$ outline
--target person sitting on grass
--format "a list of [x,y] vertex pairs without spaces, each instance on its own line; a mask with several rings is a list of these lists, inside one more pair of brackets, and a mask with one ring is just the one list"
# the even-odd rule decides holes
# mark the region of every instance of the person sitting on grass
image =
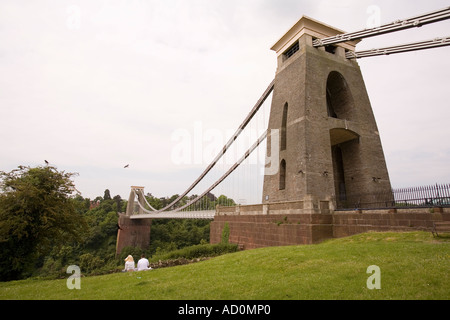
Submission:
[[150,270],[153,268],[149,267],[149,263],[148,259],[146,259],[144,254],[142,254],[140,259],[137,264],[137,271]]
[[124,270],[121,271],[125,272],[130,271],[134,271],[136,270],[134,260],[132,256],[130,255],[129,254],[125,260],[124,258],[125,262],[125,266]]

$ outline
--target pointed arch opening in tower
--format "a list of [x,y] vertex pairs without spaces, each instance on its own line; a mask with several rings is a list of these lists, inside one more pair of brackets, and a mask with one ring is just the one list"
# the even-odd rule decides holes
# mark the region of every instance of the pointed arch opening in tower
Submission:
[[344,77],[339,72],[333,71],[328,75],[326,89],[327,112],[329,117],[341,119],[352,120],[354,111],[354,101],[348,85]]

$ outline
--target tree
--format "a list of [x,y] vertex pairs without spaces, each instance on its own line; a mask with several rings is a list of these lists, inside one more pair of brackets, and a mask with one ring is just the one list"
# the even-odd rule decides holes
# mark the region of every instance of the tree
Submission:
[[49,166],[32,168],[23,166],[19,166],[18,168],[8,173],[0,171],[0,280],[8,280],[20,278],[29,274],[34,267],[38,258],[46,255],[56,246],[60,246],[69,241],[79,241],[87,226],[82,215],[77,211],[75,199],[71,197],[74,190],[74,184],[71,179],[74,173],[59,172],[55,167]]
[[104,191],[104,195],[103,199],[106,200],[110,200],[112,199],[110,193],[109,189],[107,189]]
[[116,212],[121,212],[121,206],[122,200],[120,195],[115,195],[117,196],[114,196],[113,200],[115,201],[116,205]]

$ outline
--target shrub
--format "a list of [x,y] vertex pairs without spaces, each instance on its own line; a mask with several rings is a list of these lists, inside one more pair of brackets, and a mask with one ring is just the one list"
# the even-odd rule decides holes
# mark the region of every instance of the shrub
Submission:
[[226,222],[222,231],[221,239],[221,243],[226,244],[230,243],[229,242],[230,231],[228,222]]
[[222,243],[213,245],[209,244],[204,244],[196,245],[177,250],[167,253],[160,255],[156,255],[152,256],[151,261],[165,260],[182,258],[191,259],[205,257],[212,257],[224,254],[238,251],[238,245],[234,244],[227,244]]
[[95,256],[90,253],[87,253],[80,256],[80,267],[82,271],[86,273],[90,273],[92,271],[103,267],[104,265],[104,260],[100,259],[99,257]]

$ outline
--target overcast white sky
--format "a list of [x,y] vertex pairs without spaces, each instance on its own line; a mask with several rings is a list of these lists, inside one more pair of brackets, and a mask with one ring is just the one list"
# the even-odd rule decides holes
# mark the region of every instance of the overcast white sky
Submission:
[[[95,198],[107,189],[127,199],[130,185],[141,185],[157,196],[167,196],[183,192],[208,163],[175,164],[172,155],[174,146],[173,133],[182,130],[193,133],[196,124],[201,124],[203,130],[213,129],[226,134],[235,130],[275,75],[276,55],[270,48],[303,14],[349,32],[365,28],[372,16],[369,7],[374,5],[379,8],[381,24],[450,6],[447,1],[310,0],[103,0],[58,0],[48,1],[1,0],[0,9],[0,170],[9,171],[20,165],[44,165],[44,158],[61,170],[80,173],[74,182],[84,197]],[[450,46],[426,51],[363,59],[359,60],[381,136],[393,188],[450,182],[450,132],[448,102],[450,59]],[[416,29],[364,40],[357,46],[360,50],[450,35],[450,22],[446,21]]]

